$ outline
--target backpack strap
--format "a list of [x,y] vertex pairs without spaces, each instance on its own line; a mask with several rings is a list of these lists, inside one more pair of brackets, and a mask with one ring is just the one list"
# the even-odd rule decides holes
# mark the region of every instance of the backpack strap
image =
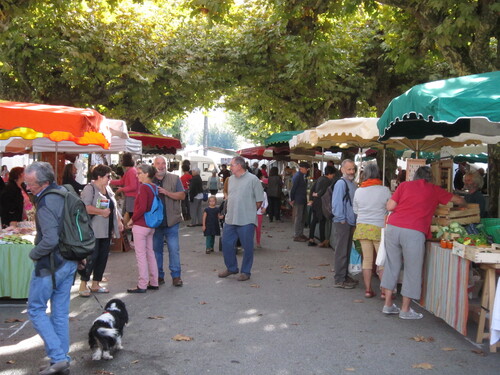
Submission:
[[151,190],[156,197],[158,194],[158,186],[155,185],[156,189],[152,189],[154,188],[150,185],[152,184],[147,183],[144,185],[147,185]]

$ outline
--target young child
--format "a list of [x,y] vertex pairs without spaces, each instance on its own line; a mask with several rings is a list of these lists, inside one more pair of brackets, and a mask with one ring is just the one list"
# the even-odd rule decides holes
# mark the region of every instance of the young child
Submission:
[[257,211],[257,214],[258,224],[256,228],[255,235],[256,233],[256,246],[257,248],[261,248],[261,233],[263,217],[265,215],[268,204],[267,195],[265,191],[264,190],[263,196],[263,200],[261,206]]
[[210,196],[208,199],[208,203],[209,207],[205,208],[202,218],[202,228],[204,235],[206,238],[206,254],[209,254],[214,251],[215,236],[220,236],[220,227],[219,223],[220,215],[220,211],[218,207],[216,207],[217,200],[215,196]]

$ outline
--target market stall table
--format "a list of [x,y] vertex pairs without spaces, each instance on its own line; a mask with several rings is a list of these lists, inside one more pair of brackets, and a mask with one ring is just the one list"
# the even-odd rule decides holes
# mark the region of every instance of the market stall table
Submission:
[[8,297],[16,299],[24,299],[28,298],[29,286],[32,271],[34,266],[33,262],[29,257],[29,252],[33,249],[33,244],[2,244],[0,247],[0,297]]
[[[463,335],[467,335],[467,323],[469,312],[469,302],[468,297],[469,275],[471,261],[452,253],[451,249],[445,249],[440,247],[439,243],[433,242],[427,242],[424,270],[422,293],[420,304],[427,310],[443,320],[452,327]],[[486,270],[485,281],[481,298],[481,312],[476,339],[476,343],[482,343],[484,339],[489,337],[489,333],[491,326],[491,320],[486,333],[485,329],[485,321],[487,312],[491,311],[494,303],[495,295],[495,270],[500,268],[500,264],[494,264],[482,263],[480,267]],[[496,352],[496,345],[491,345],[489,351]]]

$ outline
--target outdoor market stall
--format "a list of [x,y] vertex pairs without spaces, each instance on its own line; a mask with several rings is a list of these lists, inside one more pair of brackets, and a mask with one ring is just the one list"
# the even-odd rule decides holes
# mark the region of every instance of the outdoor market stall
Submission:
[[[492,144],[500,142],[500,98],[497,93],[500,82],[500,72],[492,72],[432,82],[415,86],[402,95],[392,100],[388,107],[378,122],[380,140],[386,140],[392,137],[405,137],[418,140],[428,136],[438,135],[444,138],[454,138],[468,143],[472,140]],[[445,249],[434,243],[428,242],[426,251],[424,288],[421,302],[424,307],[443,319],[462,334],[466,334],[466,325],[469,313],[468,299],[469,271],[472,262],[478,264],[485,274],[478,330],[476,341],[480,344],[489,334],[484,331],[486,315],[489,310],[490,332],[491,326],[495,291],[495,270],[500,268],[500,252],[495,244],[488,248],[481,244],[467,244],[468,239],[461,244],[460,238],[453,241],[453,249]],[[450,209],[446,214],[449,220],[455,220],[461,216]],[[437,208],[437,218],[443,218],[441,208]],[[490,350],[495,351],[497,346],[491,345]],[[499,238],[493,238],[495,242],[500,242]],[[462,223],[478,222],[475,220]]]
[[[46,138],[53,142],[70,141],[74,144],[81,145],[97,145],[104,149],[109,149],[112,133],[103,116],[94,110],[41,104],[10,102],[0,102],[0,139],[5,140],[14,137],[30,140]],[[0,243],[1,276],[0,277],[0,297],[27,298],[29,282],[31,275],[33,264],[27,255],[33,246],[16,238],[20,235],[26,235],[28,231],[33,237],[34,222],[20,222],[18,227],[2,231]],[[55,164],[56,174],[58,169]]]

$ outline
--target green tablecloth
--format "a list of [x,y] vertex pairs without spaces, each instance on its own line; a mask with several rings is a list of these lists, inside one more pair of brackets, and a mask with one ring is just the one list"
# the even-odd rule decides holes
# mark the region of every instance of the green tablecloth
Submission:
[[34,245],[0,245],[0,297],[23,298],[28,298],[29,284],[34,264],[28,255]]

